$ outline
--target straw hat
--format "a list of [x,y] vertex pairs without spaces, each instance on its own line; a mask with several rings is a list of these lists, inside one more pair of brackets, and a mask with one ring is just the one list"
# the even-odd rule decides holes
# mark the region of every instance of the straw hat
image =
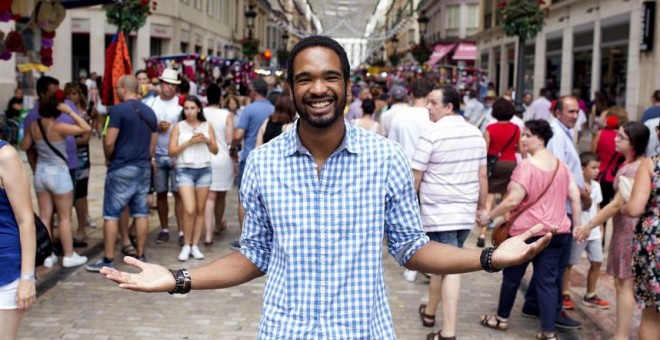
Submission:
[[160,80],[165,82],[168,83],[177,85],[181,83],[179,79],[178,80],[178,75],[177,71],[173,69],[167,68],[168,69],[164,69],[162,74],[159,78]]
[[59,1],[53,2],[39,1],[35,7],[33,14],[32,21],[45,31],[50,32],[55,31],[66,17],[66,10]]
[[496,98],[497,96],[494,90],[488,90],[485,96],[485,98]]

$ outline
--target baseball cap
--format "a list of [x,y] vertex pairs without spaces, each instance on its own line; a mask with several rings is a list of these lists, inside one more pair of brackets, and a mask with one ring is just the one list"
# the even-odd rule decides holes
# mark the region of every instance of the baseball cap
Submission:
[[401,86],[395,86],[390,90],[389,95],[392,96],[393,100],[400,101],[407,99],[408,93],[407,89]]

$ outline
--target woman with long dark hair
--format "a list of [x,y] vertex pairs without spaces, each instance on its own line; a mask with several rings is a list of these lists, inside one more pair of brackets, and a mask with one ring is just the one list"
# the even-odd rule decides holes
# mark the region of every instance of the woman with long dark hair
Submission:
[[295,107],[291,98],[288,94],[281,94],[275,104],[275,112],[269,116],[269,118],[263,123],[258,132],[256,146],[259,146],[268,142],[282,133],[291,127],[296,115]]
[[171,133],[169,143],[169,151],[170,157],[176,158],[176,173],[177,189],[183,203],[183,222],[184,244],[178,257],[179,261],[187,261],[191,254],[196,259],[203,259],[204,255],[199,249],[197,245],[201,237],[204,219],[207,197],[212,180],[211,155],[219,153],[213,128],[207,122],[202,110],[202,104],[196,96],[189,96],[185,99],[181,116],[181,121],[175,125]]

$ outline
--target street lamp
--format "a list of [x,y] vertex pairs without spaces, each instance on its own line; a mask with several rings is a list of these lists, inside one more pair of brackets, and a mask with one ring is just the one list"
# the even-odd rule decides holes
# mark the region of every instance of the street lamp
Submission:
[[248,38],[251,39],[253,38],[253,31],[255,18],[257,14],[254,10],[254,5],[250,4],[247,11],[245,11],[244,16],[245,16],[248,30]]
[[397,49],[399,41],[396,34],[394,34],[390,41],[391,41],[395,55],[397,53]]
[[289,37],[289,35],[287,30],[284,30],[284,31],[281,37],[282,38],[283,48],[285,50],[287,50],[287,44]]
[[422,10],[420,15],[417,20],[417,21],[419,25],[420,35],[420,44],[423,45],[425,44],[425,38],[424,38],[426,33],[428,24],[430,20],[426,15],[424,10]]

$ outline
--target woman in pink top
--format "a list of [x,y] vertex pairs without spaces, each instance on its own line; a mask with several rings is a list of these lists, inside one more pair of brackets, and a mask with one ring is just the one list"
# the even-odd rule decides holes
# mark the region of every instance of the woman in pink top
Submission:
[[[567,216],[565,201],[569,199],[573,211],[581,211],[580,194],[578,186],[573,180],[569,169],[545,148],[554,133],[546,120],[531,120],[526,123],[521,139],[522,147],[531,157],[519,163],[513,173],[506,197],[501,204],[491,211],[489,219],[504,215],[511,210],[512,217],[520,214],[509,230],[509,236],[515,236],[523,233],[535,224],[542,224],[546,227],[536,235],[541,236],[549,230],[556,233],[548,247],[539,253],[532,261],[534,268],[534,279],[537,285],[542,334],[538,334],[537,338],[546,339],[556,339],[556,331],[555,324],[559,301],[557,279],[560,272],[560,257],[565,246],[571,239],[570,230],[571,222]],[[497,315],[482,315],[479,320],[483,326],[503,330],[508,329],[508,321],[520,283],[529,263],[504,268]],[[580,214],[574,214],[572,222],[578,225]]]

